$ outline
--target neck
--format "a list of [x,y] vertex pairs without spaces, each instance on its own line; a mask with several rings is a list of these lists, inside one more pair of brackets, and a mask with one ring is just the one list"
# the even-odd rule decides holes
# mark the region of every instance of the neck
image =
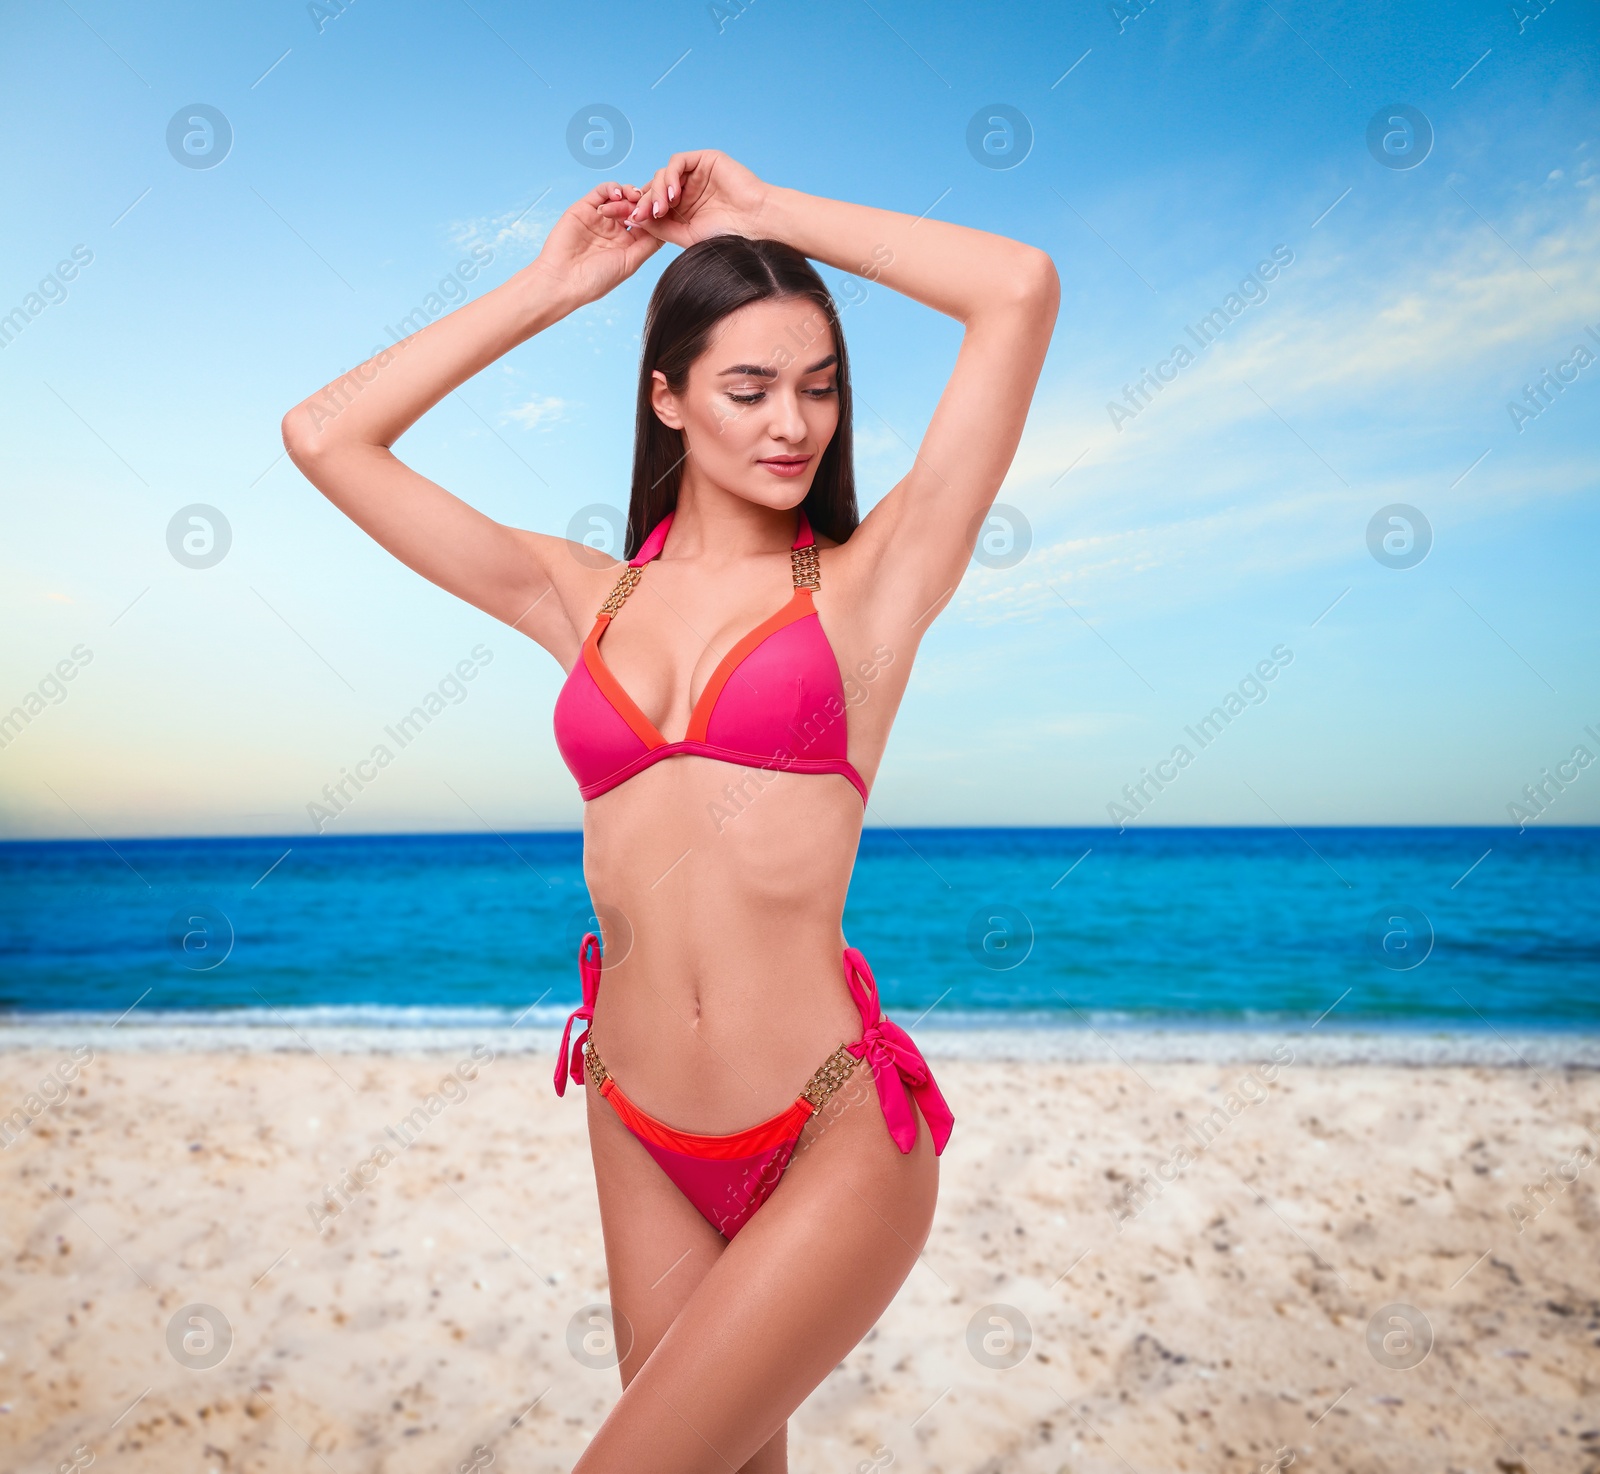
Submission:
[[767,507],[703,482],[687,466],[673,518],[671,537],[674,556],[727,559],[788,550],[794,538],[800,509]]

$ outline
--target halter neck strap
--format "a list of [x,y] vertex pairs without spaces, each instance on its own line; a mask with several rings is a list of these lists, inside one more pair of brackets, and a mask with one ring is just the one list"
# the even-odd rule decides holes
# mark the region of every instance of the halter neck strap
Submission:
[[[629,560],[628,567],[641,568],[661,554],[675,514],[669,511],[656,525],[647,536],[636,556]],[[815,541],[813,529],[804,511],[800,510],[798,514],[798,526],[795,538],[791,545],[791,552],[813,547]]]
[[640,568],[660,555],[675,514],[669,511],[656,525],[646,538],[637,555],[629,561],[629,567]]

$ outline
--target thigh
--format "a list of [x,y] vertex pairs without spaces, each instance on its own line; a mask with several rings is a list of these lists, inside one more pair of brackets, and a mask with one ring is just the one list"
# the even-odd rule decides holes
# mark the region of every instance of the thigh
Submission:
[[589,1137],[594,1162],[604,1244],[623,1386],[631,1381],[727,1245],[725,1241],[677,1189],[592,1084],[587,1088]]
[[[918,1116],[918,1140],[911,1154],[901,1154],[889,1135],[865,1069],[853,1075],[846,1100],[808,1128],[806,1139],[774,1193],[735,1239],[706,1265],[693,1254],[680,1268],[699,1262],[698,1282],[681,1302],[650,1357],[637,1366],[619,1401],[576,1467],[585,1474],[648,1468],[658,1474],[741,1469],[779,1435],[789,1414],[871,1328],[913,1266],[930,1229],[939,1173],[927,1127]],[[660,1261],[683,1249],[676,1241],[655,1253]]]
[[[615,1331],[621,1356],[618,1368],[625,1388],[633,1379],[728,1244],[678,1190],[591,1084],[587,1089],[589,1134],[595,1169]],[[786,1468],[786,1427],[780,1427],[762,1448],[742,1466],[743,1474],[781,1474]]]

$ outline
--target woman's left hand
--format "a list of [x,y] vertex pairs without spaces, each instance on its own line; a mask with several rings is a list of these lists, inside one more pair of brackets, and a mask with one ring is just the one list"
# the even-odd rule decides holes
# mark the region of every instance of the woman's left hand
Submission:
[[603,212],[622,223],[684,248],[719,234],[736,234],[750,238],[759,238],[770,186],[729,156],[715,149],[675,153],[642,191],[636,204],[625,210],[619,201],[603,207]]

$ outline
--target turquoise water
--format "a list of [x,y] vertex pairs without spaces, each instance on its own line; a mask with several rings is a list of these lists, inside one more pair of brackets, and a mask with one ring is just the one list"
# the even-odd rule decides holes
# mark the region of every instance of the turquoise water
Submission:
[[[849,894],[847,936],[871,958],[890,1011],[951,1023],[1123,1021],[1216,1024],[1329,1015],[1331,1022],[1481,1028],[1509,1025],[1597,1032],[1600,1010],[1600,829],[1241,829],[867,830]],[[239,1011],[426,1022],[482,1011],[543,1021],[578,997],[574,951],[591,921],[576,833],[530,833],[500,838],[474,835],[12,843],[0,845],[0,1009],[10,1012]]]

